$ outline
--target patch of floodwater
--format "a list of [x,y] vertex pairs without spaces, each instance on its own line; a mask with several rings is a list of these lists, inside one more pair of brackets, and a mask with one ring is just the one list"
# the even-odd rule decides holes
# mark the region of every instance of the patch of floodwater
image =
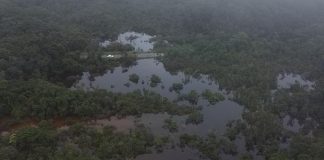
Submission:
[[131,129],[135,129],[136,127],[135,122],[135,118],[131,116],[130,116],[126,118],[122,118],[112,117],[108,119],[98,119],[89,121],[87,124],[94,128],[99,129],[101,129],[105,127],[106,126],[111,126],[115,127],[116,131],[121,132],[127,132]]
[[302,129],[303,125],[301,125],[297,119],[293,119],[288,115],[284,117],[283,120],[283,127],[286,129],[295,133],[297,133]]
[[298,74],[289,73],[285,73],[283,74],[279,74],[277,78],[277,87],[280,89],[284,88],[289,88],[293,85],[295,84],[299,84],[304,87],[308,90],[312,90],[315,84],[314,82],[307,80],[305,80],[302,76]]
[[[185,133],[192,134],[197,134],[201,136],[204,136],[212,132],[222,136],[226,129],[226,125],[229,121],[241,119],[241,115],[243,111],[244,107],[228,99],[229,96],[225,90],[220,90],[218,84],[207,75],[193,76],[180,72],[173,74],[165,70],[164,65],[160,62],[154,59],[139,59],[135,65],[127,68],[117,67],[112,70],[107,71],[104,75],[92,78],[89,73],[84,73],[81,80],[73,87],[89,90],[96,88],[105,89],[114,92],[127,93],[136,90],[148,90],[159,94],[164,97],[166,97],[170,100],[177,100],[180,93],[181,94],[187,94],[192,90],[194,90],[200,94],[207,89],[213,92],[222,93],[227,99],[211,106],[208,101],[201,98],[200,96],[197,106],[203,106],[201,112],[204,117],[204,121],[198,125],[186,124],[187,116],[172,116],[172,119],[178,124],[178,132],[171,134],[167,129],[163,128],[164,120],[170,118],[170,115],[161,113],[162,114],[144,114],[134,120],[136,124],[142,124],[151,129],[154,134],[163,136],[168,135],[174,136]],[[194,159],[202,159],[191,150],[185,151],[176,147],[177,148],[165,150],[163,153],[155,153],[142,155],[136,158],[137,160],[156,159],[177,159],[181,160]],[[155,87],[150,87],[150,79],[153,74],[158,75],[161,79],[162,82]],[[183,83],[183,89],[178,93],[168,90],[174,83]],[[129,82],[129,76],[132,74],[137,74],[140,78],[138,83]],[[125,119],[129,119],[129,117],[125,117]]]
[[[126,45],[130,45],[134,47],[136,52],[147,52],[152,51],[154,47],[154,42],[151,40],[156,36],[152,36],[145,33],[130,32],[127,32],[120,34],[115,42],[122,43],[120,44]],[[113,42],[109,40],[105,40],[105,41],[99,43],[100,46],[103,47],[107,47]]]
[[201,124],[197,125],[191,124],[186,124],[187,116],[171,116],[167,114],[143,114],[141,118],[139,119],[138,123],[141,123],[150,128],[154,134],[159,135],[168,135],[169,131],[163,128],[164,120],[170,118],[177,123],[178,127],[178,132],[175,134],[195,134],[204,136],[210,133],[214,133],[220,135],[226,132],[226,125],[229,121],[233,120],[238,119],[241,115],[243,108],[238,104],[228,100],[225,100],[211,107],[203,107],[202,112],[204,116],[204,120]]
[[[175,92],[172,92],[168,89],[175,83],[183,83],[183,88],[180,92],[180,94],[186,94],[193,90],[197,91],[197,93],[201,93],[207,89],[208,89],[214,92],[218,92],[226,94],[226,90],[220,90],[218,85],[215,81],[211,79],[206,75],[201,75],[200,77],[196,78],[187,75],[182,72],[176,74],[172,74],[166,71],[163,64],[153,59],[141,59],[137,61],[137,65],[129,67],[130,68],[117,67],[112,70],[108,71],[103,75],[94,78],[94,80],[90,80],[91,75],[88,73],[84,73],[81,79],[74,87],[90,90],[94,88],[106,89],[113,92],[128,93],[137,90],[142,90],[144,89],[158,93],[162,96],[166,97],[170,100],[175,100],[178,98],[179,94]],[[150,79],[153,74],[158,75],[161,79],[162,82],[155,87],[150,87]],[[138,83],[133,83],[129,81],[129,76],[132,74],[137,74],[140,78]]]
[[[127,93],[136,90],[143,90],[143,89],[155,92],[171,100],[178,100],[179,93],[173,92],[168,89],[175,83],[182,83],[184,88],[180,91],[180,94],[187,94],[192,90],[194,90],[200,94],[207,89],[212,91],[221,93],[226,96],[226,91],[220,90],[218,84],[206,75],[202,75],[197,77],[189,76],[181,72],[176,74],[172,74],[166,71],[163,64],[156,60],[152,59],[142,59],[137,60],[137,64],[126,69],[125,73],[125,68],[117,67],[113,70],[109,71],[104,75],[96,77],[91,80],[89,73],[84,73],[81,80],[74,87],[91,90],[93,88],[106,89],[113,92]],[[221,134],[225,131],[227,123],[232,120],[241,119],[241,114],[243,111],[243,107],[233,101],[227,100],[220,102],[215,105],[211,105],[208,101],[203,99],[200,96],[197,106],[204,106],[201,111],[204,116],[204,120],[202,124],[198,125],[186,125],[185,123],[187,116],[174,116],[173,118],[178,124],[182,133],[193,133],[201,135],[205,135],[211,132],[215,132]],[[144,114],[139,121],[152,128],[152,131],[156,133],[165,134],[169,132],[162,128],[165,119],[169,118],[169,115],[165,114]],[[158,75],[161,79],[162,83],[155,87],[150,87],[150,77],[154,74]],[[139,75],[140,79],[137,84],[129,81],[129,75],[134,74]]]

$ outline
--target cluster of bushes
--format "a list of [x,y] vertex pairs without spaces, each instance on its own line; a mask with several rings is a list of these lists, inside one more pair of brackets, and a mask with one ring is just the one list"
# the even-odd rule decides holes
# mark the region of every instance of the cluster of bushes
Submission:
[[194,90],[192,90],[187,94],[180,95],[178,99],[181,100],[185,100],[194,105],[196,105],[198,102],[200,96],[199,93],[198,93]]
[[203,122],[204,121],[204,117],[202,113],[197,111],[196,111],[194,112],[193,112],[189,114],[187,119],[186,120],[186,124],[193,124],[197,125]]
[[28,81],[0,81],[0,97],[1,117],[8,116],[16,118],[36,117],[40,119],[49,119],[55,117],[59,117],[78,116],[82,117],[87,116],[95,116],[99,114],[114,115],[119,115],[123,116],[128,115],[139,115],[143,113],[149,113],[168,112],[172,114],[189,114],[194,109],[184,106],[179,106],[170,102],[158,94],[147,91],[136,91],[126,94],[112,93],[105,90],[96,90],[88,92],[81,90],[72,90],[41,80],[30,80]]
[[195,135],[184,134],[180,136],[180,146],[183,147],[188,147],[196,149],[201,153],[203,157],[213,160],[217,160],[220,159],[220,155],[221,153],[225,153],[234,155],[237,154],[237,149],[235,145],[227,139],[221,138],[213,134],[208,135],[205,139],[196,135]]
[[224,96],[221,94],[216,92],[214,93],[207,89],[208,90],[205,90],[202,94],[202,96],[203,98],[208,100],[210,104],[215,105],[217,102],[225,100]]
[[141,78],[136,74],[132,74],[129,76],[129,80],[132,82],[137,84],[139,82],[139,78]]
[[168,131],[172,133],[174,132],[177,132],[178,130],[178,126],[176,122],[177,121],[175,121],[171,118],[169,118],[165,120],[164,123],[163,128],[170,130]]
[[131,159],[141,154],[150,153],[153,148],[159,148],[161,151],[168,141],[166,138],[154,137],[150,131],[142,126],[139,126],[135,129],[126,133],[116,132],[113,128],[108,126],[103,128],[101,131],[79,124],[74,125],[66,130],[57,130],[48,123],[46,122],[41,122],[37,128],[26,128],[20,129],[13,133],[1,137],[0,142],[0,159],[7,160],[36,159],[51,159],[55,160],[70,159],[86,159],[90,160],[117,159]]
[[156,87],[160,82],[161,84],[161,78],[158,76],[154,74],[153,74],[150,79],[150,86],[152,87]]
[[180,93],[180,92],[183,88],[183,84],[181,83],[173,83],[171,87],[170,86],[169,91],[172,91],[170,92],[175,91],[176,93]]

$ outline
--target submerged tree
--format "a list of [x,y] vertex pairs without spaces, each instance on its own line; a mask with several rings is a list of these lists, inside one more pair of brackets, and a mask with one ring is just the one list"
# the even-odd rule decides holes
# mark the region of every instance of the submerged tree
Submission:
[[161,81],[160,77],[154,74],[153,74],[150,79],[151,83],[150,84],[151,87],[156,87],[157,85],[157,84],[161,83]]
[[204,121],[204,117],[202,113],[197,111],[194,112],[188,115],[188,118],[186,120],[186,124],[193,124],[197,125],[203,122]]
[[132,82],[137,84],[139,81],[139,76],[136,74],[132,74],[129,76],[129,80]]

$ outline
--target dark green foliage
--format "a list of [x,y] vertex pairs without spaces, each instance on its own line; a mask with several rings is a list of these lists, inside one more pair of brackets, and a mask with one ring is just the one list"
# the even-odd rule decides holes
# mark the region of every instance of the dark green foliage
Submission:
[[[161,141],[155,139],[148,129],[140,126],[128,133],[118,133],[109,127],[105,127],[102,132],[93,129],[79,124],[72,126],[67,130],[61,131],[43,128],[27,128],[18,130],[8,137],[1,137],[13,139],[10,144],[4,141],[0,141],[0,158],[5,160],[31,159],[55,159],[53,160],[68,159],[94,160],[105,159],[127,159],[134,158],[140,154],[148,153],[155,144],[154,142]],[[163,143],[159,143],[158,147],[163,148],[163,144],[167,143],[167,139],[162,139]]]
[[161,83],[161,81],[160,77],[154,74],[153,74],[150,79],[152,83]]
[[155,140],[154,144],[155,146],[155,150],[156,148],[157,152],[162,152],[165,145],[166,145],[170,142],[170,138],[168,137],[156,137]]
[[153,74],[150,79],[150,86],[152,87],[156,87],[160,82],[161,84],[161,80],[160,77],[154,74]]
[[288,156],[284,153],[275,153],[271,155],[269,159],[270,160],[289,160]]
[[111,43],[110,45],[103,49],[103,50],[107,52],[111,52],[114,53],[112,52],[126,53],[126,52],[134,50],[134,48],[130,45],[124,45],[120,43]]
[[240,160],[253,160],[253,156],[247,153],[246,154],[240,155]]
[[192,109],[184,106],[182,107],[171,103],[157,94],[151,92],[145,91],[142,94],[141,91],[137,91],[125,94],[115,94],[102,90],[95,90],[90,92],[86,92],[82,90],[71,90],[40,80],[32,80],[28,81],[22,81],[10,82],[4,81],[0,82],[0,106],[6,106],[4,110],[1,111],[3,116],[7,115],[15,118],[36,117],[43,119],[47,119],[56,117],[77,116],[94,116],[98,114],[119,115],[139,115],[143,113],[155,113],[167,111],[172,114],[177,114],[190,113]]
[[202,138],[198,136],[194,135],[191,135],[185,134],[180,136],[180,146],[183,147],[188,146],[186,147],[194,148],[201,152],[202,156],[214,160],[219,160],[220,158],[220,153],[236,154],[237,153],[235,145],[229,141],[225,139],[222,139],[212,134],[208,135],[207,138]]
[[170,119],[166,119],[164,122],[163,128],[165,128],[169,130],[169,132],[174,133],[172,132],[177,132],[178,130],[178,126],[176,122],[171,119],[173,118],[168,118]]
[[267,112],[261,111],[256,112],[250,112],[244,113],[243,118],[245,122],[240,121],[236,121],[236,122],[229,125],[230,127],[228,130],[226,135],[232,140],[236,139],[235,135],[241,133],[244,135],[246,143],[247,150],[252,150],[256,147],[259,152],[263,153],[267,157],[274,153],[278,153],[279,147],[280,139],[282,135],[282,124],[279,119],[279,118],[272,114]]
[[181,100],[185,100],[189,102],[191,104],[195,105],[197,104],[199,99],[199,95],[195,90],[191,90],[188,94],[180,95],[179,99]]
[[193,124],[197,125],[203,122],[204,121],[204,117],[203,114],[197,111],[195,111],[188,115],[188,118],[186,120],[186,124]]
[[129,80],[132,82],[137,84],[139,81],[139,76],[136,74],[132,74],[129,76]]
[[13,160],[17,159],[18,155],[18,151],[15,147],[11,146],[4,146],[0,147],[0,159],[9,160]]
[[169,90],[172,91],[174,91],[178,93],[183,89],[183,84],[181,83],[173,83]]
[[210,104],[215,105],[217,102],[225,100],[224,96],[221,94],[216,92],[214,93],[209,90],[205,90],[202,94],[202,96],[203,98],[208,100]]

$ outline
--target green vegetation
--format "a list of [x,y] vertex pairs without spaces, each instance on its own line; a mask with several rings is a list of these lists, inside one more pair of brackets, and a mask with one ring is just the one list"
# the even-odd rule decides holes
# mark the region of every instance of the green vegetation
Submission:
[[[212,79],[217,80],[221,88],[233,92],[233,99],[246,107],[242,120],[229,125],[227,135],[232,141],[239,135],[244,136],[248,151],[255,149],[267,159],[324,159],[323,151],[324,115],[324,57],[323,52],[324,32],[324,1],[318,0],[271,0],[267,1],[253,0],[240,1],[208,0],[201,1],[191,0],[98,0],[94,1],[84,0],[0,0],[0,117],[20,121],[25,118],[48,119],[56,117],[94,117],[98,115],[137,115],[148,113],[168,112],[174,114],[188,114],[194,110],[188,107],[180,107],[153,93],[140,91],[126,94],[115,94],[100,90],[86,91],[69,89],[80,77],[83,72],[89,71],[92,78],[103,73],[108,69],[120,65],[126,67],[134,64],[134,58],[125,58],[107,61],[101,57],[108,52],[127,52],[134,49],[128,45],[114,44],[104,49],[97,44],[107,39],[116,39],[118,34],[129,30],[156,35],[155,51],[165,53],[165,57],[161,58],[168,71],[175,73],[180,70],[189,75],[207,74]],[[23,159],[133,159],[137,154],[147,153],[147,148],[152,146],[154,140],[135,132],[129,134],[111,133],[110,131],[98,132],[85,127],[74,127],[65,132],[58,132],[53,129],[47,129],[39,127],[20,130],[10,136],[0,136],[0,159],[18,160]],[[215,137],[204,139],[189,135],[181,137],[184,145],[196,148],[210,159],[218,159],[224,143]],[[299,84],[287,89],[277,89],[276,82],[277,75],[284,72],[295,73],[317,83],[312,91],[305,91]],[[291,133],[282,126],[282,117],[288,116],[304,124],[301,133]],[[199,96],[194,90],[182,97],[193,104],[197,104]],[[208,92],[201,95],[212,103],[216,103],[223,98]],[[288,147],[283,149],[278,146],[283,139],[290,139]],[[151,81],[151,87],[157,86],[161,79],[156,76]],[[164,143],[157,139],[159,145]],[[249,159],[248,155],[241,159]],[[312,137],[307,136],[312,133]]]
[[197,111],[195,111],[188,115],[188,118],[186,120],[186,124],[193,124],[197,125],[203,122],[204,121],[204,117],[202,113]]
[[139,76],[136,74],[132,74],[129,76],[129,80],[132,82],[137,84],[139,81]]
[[149,130],[143,127],[138,127],[128,133],[118,133],[111,127],[107,127],[103,128],[102,132],[96,130],[79,124],[73,126],[66,130],[58,131],[48,124],[41,123],[38,128],[27,128],[21,129],[10,135],[3,136],[0,142],[0,159],[53,159],[57,160],[64,159],[89,159],[93,160],[98,159],[129,159],[134,158],[138,155],[150,152],[151,148],[158,146],[161,148],[167,143],[164,138],[162,143],[159,142],[161,138],[156,138],[151,134]]
[[116,52],[120,54],[121,53],[125,53],[127,52],[132,51],[135,49],[130,45],[129,44],[125,45],[121,44],[121,43],[114,42],[112,43],[108,46],[103,48],[103,51],[106,52],[112,53]]
[[1,117],[8,116],[19,119],[29,117],[36,117],[40,119],[47,119],[57,117],[82,116],[94,116],[100,114],[115,115],[119,115],[123,116],[128,115],[139,115],[143,113],[148,113],[169,112],[172,114],[179,114],[190,113],[192,109],[191,107],[179,106],[173,104],[166,99],[155,93],[144,91],[143,94],[140,90],[125,94],[115,94],[102,90],[96,90],[89,92],[81,90],[71,90],[40,80],[31,80],[22,82],[20,81],[4,81],[0,82],[0,95]]
[[175,91],[176,93],[180,93],[180,92],[183,88],[183,84],[181,83],[173,83],[171,87],[168,89],[171,91]]
[[161,80],[160,77],[154,74],[153,74],[150,79],[151,83],[150,81],[150,86],[152,87],[156,87],[160,82],[161,84]]
[[224,96],[221,94],[216,92],[214,93],[209,90],[205,90],[202,94],[202,96],[203,98],[208,100],[210,104],[215,105],[217,102],[225,100]]
[[253,156],[249,155],[251,154],[245,153],[247,154],[244,154],[240,156],[240,160],[253,160]]
[[191,90],[188,94],[181,95],[179,96],[179,100],[185,100],[189,102],[191,104],[195,105],[197,104],[199,99],[199,95],[195,90]]
[[213,134],[208,135],[207,138],[202,138],[196,135],[191,135],[185,134],[180,136],[180,146],[183,147],[188,146],[186,147],[194,148],[201,152],[203,156],[212,160],[216,160],[220,159],[220,153],[224,153],[233,154],[237,154],[237,150],[234,144],[229,141],[225,139],[220,138]]
[[169,137],[156,137],[155,140],[154,145],[155,143],[155,150],[158,152],[163,152],[163,150],[164,146],[168,144],[171,141]]
[[172,132],[177,132],[178,130],[178,126],[176,122],[171,119],[173,118],[168,118],[170,119],[166,119],[164,122],[163,128],[165,128],[169,130],[169,132],[174,133]]

